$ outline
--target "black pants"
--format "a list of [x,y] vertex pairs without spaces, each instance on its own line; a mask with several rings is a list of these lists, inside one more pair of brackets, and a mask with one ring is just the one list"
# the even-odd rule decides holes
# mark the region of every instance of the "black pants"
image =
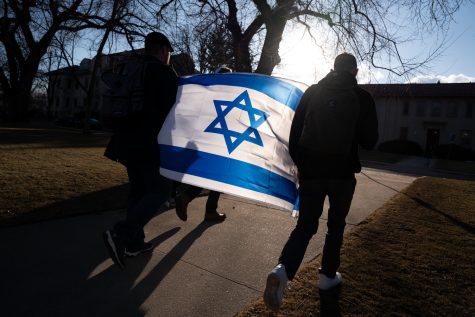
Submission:
[[143,228],[156,214],[160,208],[169,198],[171,191],[171,181],[160,175],[158,166],[128,166],[127,171],[130,185],[126,219],[117,223],[114,228],[119,237],[126,247],[140,246],[144,241],[144,233]]
[[337,270],[340,264],[340,250],[342,243],[345,225],[346,225],[345,219],[349,211],[356,184],[356,179],[331,179],[301,180],[299,190],[300,197],[299,208],[299,217],[296,227],[292,232],[282,251],[278,262],[285,265],[288,278],[293,279],[303,259],[309,242],[312,237],[318,230],[319,219],[322,213],[324,204],[325,197],[328,196],[330,205],[327,224],[328,230],[326,235],[322,258],[321,270],[320,272],[330,277],[334,277]]
[[[219,192],[214,191],[210,190],[206,205],[206,213],[213,213],[217,212],[218,201],[221,193]],[[185,189],[185,194],[192,200],[198,196],[201,192],[202,188],[190,185]]]

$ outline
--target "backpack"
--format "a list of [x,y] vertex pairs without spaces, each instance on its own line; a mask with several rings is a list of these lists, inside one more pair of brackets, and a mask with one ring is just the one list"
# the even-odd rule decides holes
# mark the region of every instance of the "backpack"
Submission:
[[104,109],[104,113],[116,120],[118,119],[122,119],[133,113],[141,112],[143,110],[144,100],[144,81],[146,62],[140,59],[134,59],[126,62],[118,68],[117,72],[108,71],[103,73],[101,78],[108,88],[103,95],[104,101],[103,105]]
[[344,158],[349,155],[356,135],[356,130],[360,109],[359,99],[353,87],[342,87],[328,86],[319,84],[312,87],[314,90],[307,106],[302,133],[298,142],[299,147],[303,148],[308,152],[327,158]]

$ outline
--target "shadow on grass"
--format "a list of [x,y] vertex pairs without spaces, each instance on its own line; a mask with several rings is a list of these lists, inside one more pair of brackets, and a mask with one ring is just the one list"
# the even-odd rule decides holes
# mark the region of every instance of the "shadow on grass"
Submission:
[[431,204],[417,197],[412,196],[404,192],[398,190],[379,181],[371,177],[365,173],[361,173],[366,177],[374,182],[405,196],[405,197],[409,198],[421,206],[422,206],[439,214],[444,217],[454,225],[459,227],[464,230],[468,233],[475,235],[475,227],[452,216],[446,212],[440,210],[435,207]]
[[9,218],[0,219],[0,228],[20,225],[37,222],[60,218],[72,217],[86,214],[102,212],[106,211],[124,209],[126,208],[129,184],[123,184],[117,186],[94,192],[85,194],[75,198],[57,202],[38,208],[32,210],[24,214],[19,214]]
[[467,223],[463,222],[452,216],[434,207],[430,204],[419,198],[408,195],[406,193],[402,193],[406,196],[416,202],[420,205],[437,213],[443,216],[455,225],[463,229],[468,233],[475,235],[475,227]]
[[48,128],[4,128],[0,127],[0,146],[5,145],[35,145],[35,148],[53,148],[76,147],[105,147],[110,137],[110,133],[106,132],[94,132],[90,134],[84,134],[82,131],[74,129]]
[[338,317],[342,316],[341,314],[339,301],[341,293],[341,285],[332,289],[324,291],[319,290],[320,302],[319,300],[320,306],[320,317]]

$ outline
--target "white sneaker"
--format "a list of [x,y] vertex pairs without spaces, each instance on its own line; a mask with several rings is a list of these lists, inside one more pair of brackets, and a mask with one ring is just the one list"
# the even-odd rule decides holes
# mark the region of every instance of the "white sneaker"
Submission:
[[266,286],[264,293],[264,301],[267,307],[273,310],[278,310],[282,304],[283,298],[283,292],[287,285],[288,279],[284,264],[279,264],[268,274]]
[[336,274],[334,278],[331,278],[327,276],[324,274],[319,274],[319,288],[322,290],[327,290],[334,287],[338,285],[342,282],[342,278],[340,273],[338,272],[336,272]]

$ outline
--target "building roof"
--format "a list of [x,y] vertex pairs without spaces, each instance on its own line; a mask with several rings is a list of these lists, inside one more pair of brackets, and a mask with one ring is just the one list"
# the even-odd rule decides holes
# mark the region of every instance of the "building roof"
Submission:
[[57,69],[46,73],[48,75],[69,74],[75,74],[88,73],[88,70],[84,69],[81,69],[80,66],[74,65],[72,66],[70,66]]
[[359,86],[367,90],[372,93],[374,97],[475,97],[475,83],[437,83],[433,84],[364,84]]

